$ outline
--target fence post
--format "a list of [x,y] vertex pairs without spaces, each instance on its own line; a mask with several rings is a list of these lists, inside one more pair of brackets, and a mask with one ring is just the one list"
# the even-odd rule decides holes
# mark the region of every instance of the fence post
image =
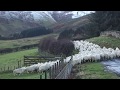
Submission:
[[45,72],[45,79],[47,79],[47,69]]
[[56,69],[56,74],[60,73],[59,72],[59,70],[58,66],[59,68],[58,63],[57,61],[57,66],[56,67],[57,71]]
[[60,72],[62,69],[62,60],[60,63]]
[[52,73],[52,79],[54,79],[54,65],[52,65],[52,70],[51,75]]
[[40,73],[40,79],[42,79],[42,75]]
[[12,70],[12,66],[10,66],[10,70]]
[[19,60],[18,62],[18,69],[19,67]]
[[19,61],[20,63],[20,69],[21,67],[21,60]]
[[59,61],[58,69],[60,73],[61,66],[59,65],[61,65],[61,61]]
[[5,65],[4,67],[4,72],[5,70]]
[[52,68],[50,66],[49,71],[49,76],[51,80],[52,78]]
[[8,67],[8,72],[9,70],[9,65]]
[[55,62],[55,76],[56,78],[57,70],[57,64]]

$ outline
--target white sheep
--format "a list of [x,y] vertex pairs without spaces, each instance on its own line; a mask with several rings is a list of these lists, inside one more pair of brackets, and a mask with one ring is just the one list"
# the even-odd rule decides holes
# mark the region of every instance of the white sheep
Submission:
[[19,75],[25,72],[26,68],[27,67],[21,67],[23,68],[20,68],[13,70],[14,77],[16,74],[20,74]]

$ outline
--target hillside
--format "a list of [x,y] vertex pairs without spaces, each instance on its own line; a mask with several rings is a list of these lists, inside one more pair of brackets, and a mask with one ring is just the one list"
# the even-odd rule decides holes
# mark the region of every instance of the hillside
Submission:
[[58,36],[58,34],[47,34],[49,35],[44,35],[30,38],[26,38],[14,40],[0,40],[0,49],[10,48],[14,48],[23,46],[27,45],[38,44],[41,39],[45,37],[52,36],[57,38]]
[[45,27],[50,25],[54,23],[56,23],[56,21],[46,12],[41,12],[33,11],[35,12],[29,11],[0,11],[0,35],[4,36],[8,36],[9,34],[18,33],[24,30],[37,27],[44,26],[45,26]]
[[96,37],[88,39],[87,40],[87,41],[100,45],[101,47],[105,47],[104,46],[108,48],[111,48],[109,47],[116,49],[114,48],[119,47],[120,49],[120,39],[119,39],[112,37],[100,36],[101,37]]
[[54,30],[54,32],[60,32],[67,29],[67,30],[72,29],[76,30],[77,28],[87,24],[90,23],[89,19],[88,18],[89,14],[78,18],[73,19],[66,22],[64,22],[56,23],[49,27],[50,28]]
[[[85,19],[87,18],[82,15],[86,15],[81,12],[83,11],[0,11],[0,35],[4,37],[6,37],[10,35],[10,34],[19,33],[24,30],[25,30],[38,27],[45,26],[46,28],[50,28],[54,30],[54,32],[59,32],[65,29],[75,28],[79,27],[84,24],[88,22],[88,19]],[[86,13],[88,13],[91,11],[86,11]]]

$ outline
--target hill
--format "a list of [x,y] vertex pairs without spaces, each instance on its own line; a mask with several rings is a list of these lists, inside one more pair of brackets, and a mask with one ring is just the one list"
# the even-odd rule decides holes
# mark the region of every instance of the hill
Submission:
[[24,30],[33,28],[42,26],[46,26],[45,27],[50,25],[54,23],[56,23],[56,21],[47,13],[49,12],[41,12],[33,11],[35,12],[31,11],[0,11],[0,35],[4,36],[8,36],[9,34],[18,33]]
[[[62,28],[63,28],[62,25],[65,24],[65,26],[71,23],[66,24],[68,23],[65,22],[68,22],[72,20],[73,21],[78,18],[84,15],[80,12],[82,11],[0,11],[0,35],[6,37],[10,34],[19,33],[24,30],[34,28],[43,26],[48,27],[55,27],[54,30],[56,31],[60,31],[56,29],[56,26]],[[73,27],[77,26],[75,25],[71,26]],[[76,22],[76,24],[78,23],[80,22]],[[88,13],[90,12],[85,12]],[[69,28],[71,28],[70,26]]]
[[89,21],[88,16],[90,15],[86,15],[84,16],[70,20],[69,21],[56,23],[49,27],[50,28],[54,30],[54,32],[61,32],[67,29],[67,30],[72,29],[76,30],[77,28],[87,24],[91,22]]
[[105,47],[104,46],[108,48],[111,48],[109,47],[116,49],[114,48],[119,47],[120,49],[120,39],[118,39],[114,37],[112,37],[100,36],[101,37],[96,37],[88,39],[87,40],[87,41],[100,45],[101,47]]

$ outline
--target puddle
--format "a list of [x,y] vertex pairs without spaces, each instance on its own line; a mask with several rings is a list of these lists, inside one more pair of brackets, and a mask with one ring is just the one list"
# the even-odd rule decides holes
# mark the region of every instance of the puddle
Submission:
[[105,66],[106,71],[110,71],[115,73],[120,76],[120,59],[114,59],[112,60],[100,62]]

